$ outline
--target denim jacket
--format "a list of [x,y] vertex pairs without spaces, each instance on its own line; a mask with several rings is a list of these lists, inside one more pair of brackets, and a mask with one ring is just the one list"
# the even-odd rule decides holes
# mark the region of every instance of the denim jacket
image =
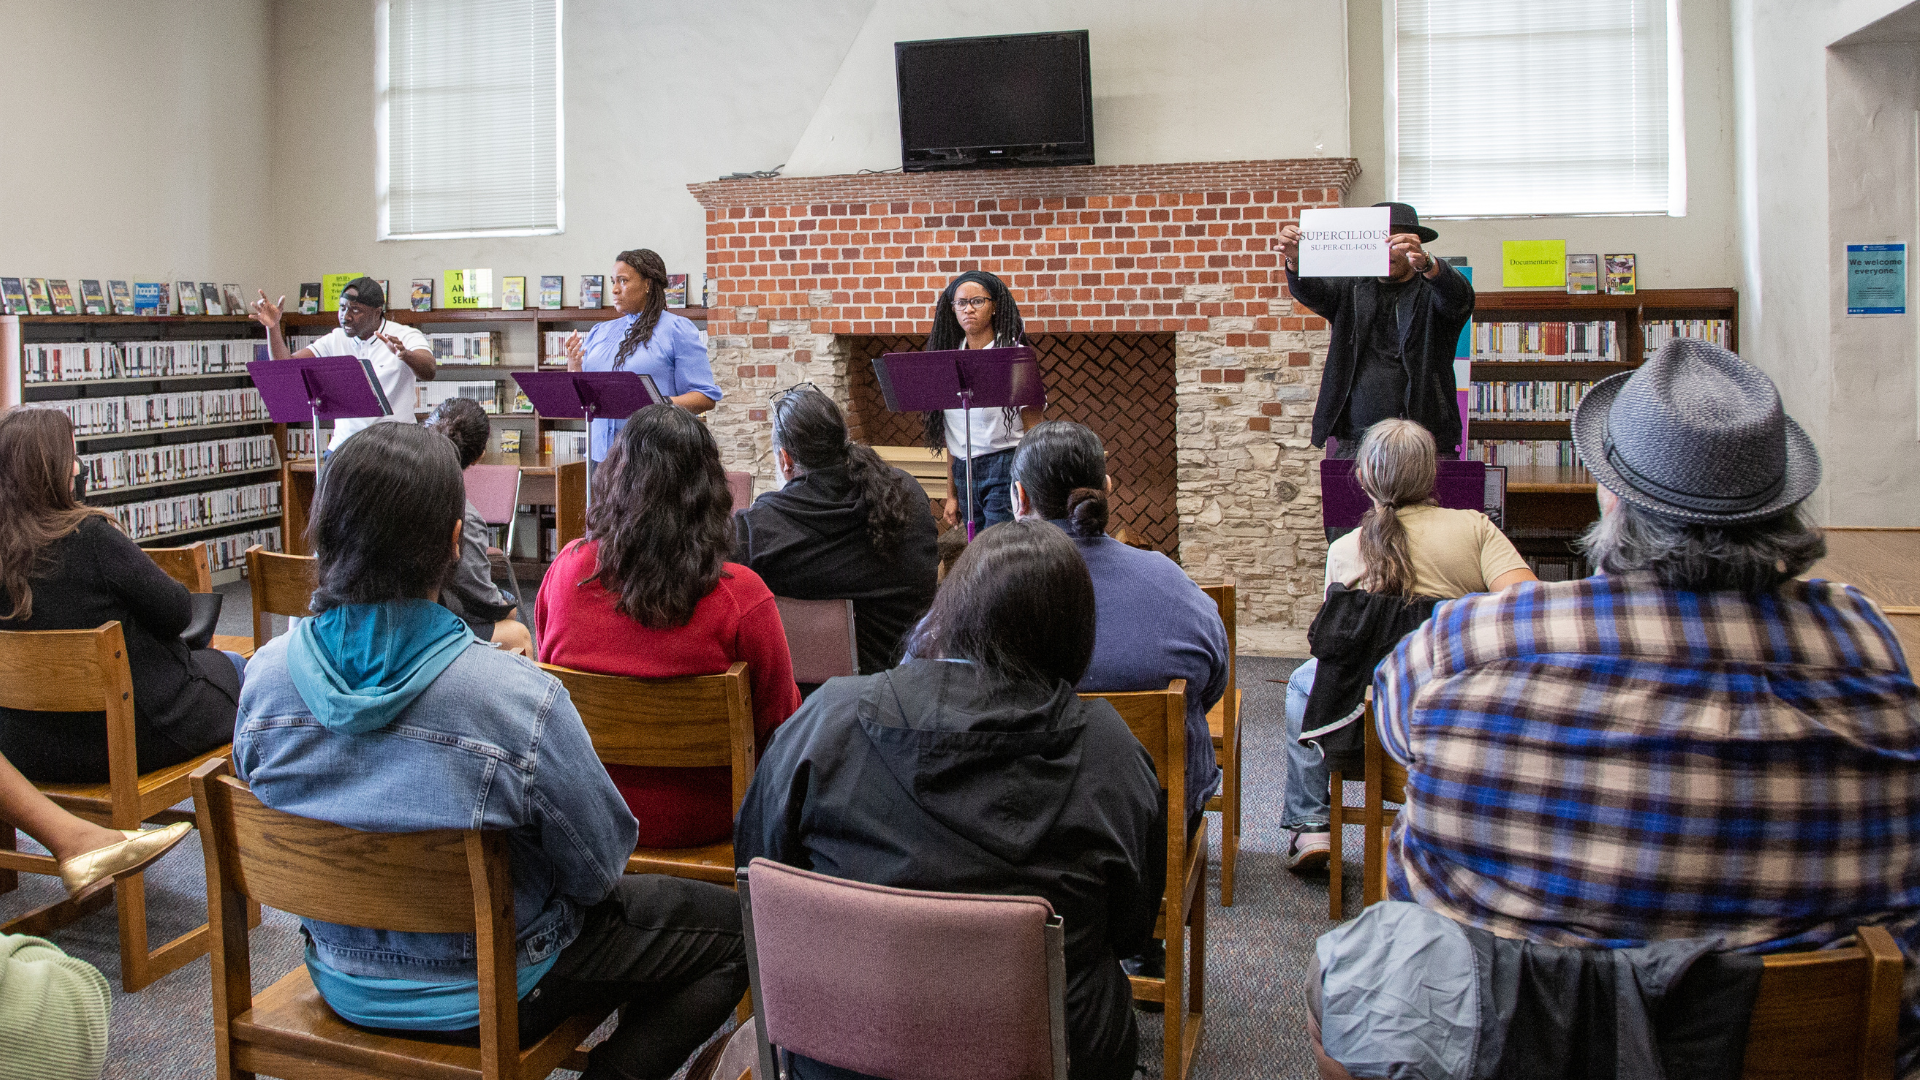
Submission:
[[[410,832],[443,829],[508,829],[517,943],[518,966],[541,962],[571,943],[580,930],[580,910],[604,899],[616,884],[636,843],[637,823],[608,777],[563,686],[528,660],[474,642],[390,724],[359,736],[333,733],[316,722],[287,673],[286,635],[269,643],[249,662],[232,750],[237,774],[264,804],[282,811],[367,831]],[[345,974],[441,983],[476,978],[474,936],[382,931],[302,919],[318,959]]]

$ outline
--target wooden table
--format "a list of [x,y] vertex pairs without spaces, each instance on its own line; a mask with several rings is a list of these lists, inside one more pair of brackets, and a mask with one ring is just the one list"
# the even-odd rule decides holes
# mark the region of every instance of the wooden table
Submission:
[[1825,530],[1828,552],[1804,577],[1823,578],[1854,585],[1879,605],[1894,629],[1911,664],[1920,654],[1920,529],[1905,528],[1832,527]]
[[[586,463],[584,459],[544,454],[507,454],[489,453],[482,456],[479,463],[519,465],[521,473],[520,504],[554,505],[558,540],[556,549],[585,534]],[[310,457],[288,462],[283,468],[282,526],[284,551],[291,554],[312,554],[306,537],[315,483],[315,465]]]

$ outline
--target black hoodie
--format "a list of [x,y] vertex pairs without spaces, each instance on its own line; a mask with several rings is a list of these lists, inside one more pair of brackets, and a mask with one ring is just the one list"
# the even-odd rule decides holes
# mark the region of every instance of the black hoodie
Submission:
[[[910,889],[1045,897],[1065,923],[1070,1077],[1091,1080],[1132,1076],[1137,1048],[1130,989],[1118,958],[1139,953],[1151,938],[1164,881],[1147,851],[1166,831],[1152,759],[1108,703],[1082,701],[1064,681],[1048,689],[1008,684],[967,663],[920,659],[879,675],[830,680],[780,728],[757,770],[736,823],[735,852],[740,866],[759,856],[841,878]],[[804,1079],[852,1075],[808,1061],[796,1073]]]
[[[882,672],[899,661],[904,638],[931,604],[937,585],[937,532],[931,513],[913,513],[898,549],[885,559],[875,552],[866,535],[868,504],[855,487],[845,465],[809,471],[778,490],[762,494],[750,508],[736,515],[735,560],[756,572],[776,596],[798,599],[853,599],[860,672]],[[908,488],[916,504],[924,505],[924,492],[910,475],[895,468],[890,479]]]

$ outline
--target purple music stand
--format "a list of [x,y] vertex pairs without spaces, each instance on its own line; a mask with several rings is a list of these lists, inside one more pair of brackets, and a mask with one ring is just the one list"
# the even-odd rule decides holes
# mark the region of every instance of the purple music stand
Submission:
[[1011,408],[1045,407],[1045,389],[1035,352],[1028,345],[990,349],[889,353],[872,361],[874,370],[888,410],[895,412],[925,412],[959,408],[965,413],[966,447],[966,529],[969,542],[975,537],[970,412],[972,407]]
[[[588,467],[591,471],[591,424],[595,419],[628,417],[637,410],[665,400],[652,376],[632,371],[552,371],[548,372],[515,372],[512,376],[533,405],[537,415],[549,418],[582,419],[586,421],[589,439]],[[591,508],[592,484],[589,476],[586,503]]]
[[[1327,458],[1320,463],[1324,527],[1330,529],[1349,529],[1357,527],[1367,510],[1371,508],[1371,500],[1357,481],[1354,460]],[[1483,462],[1442,459],[1436,462],[1435,499],[1441,507],[1486,511],[1489,501],[1486,479],[1487,466]]]
[[[388,416],[393,411],[369,362],[354,356],[292,357],[284,360],[256,359],[246,367],[274,423],[289,424],[312,421],[314,436],[314,459],[317,478],[321,457],[319,421]],[[256,346],[256,357],[266,350],[267,346]]]

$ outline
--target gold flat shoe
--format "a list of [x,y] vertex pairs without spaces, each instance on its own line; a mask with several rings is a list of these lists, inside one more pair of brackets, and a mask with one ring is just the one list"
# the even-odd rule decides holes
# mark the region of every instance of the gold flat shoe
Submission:
[[116,878],[143,869],[180,843],[193,827],[189,822],[177,822],[160,829],[123,831],[127,839],[83,854],[59,865],[59,872],[69,896],[77,896],[108,877]]

